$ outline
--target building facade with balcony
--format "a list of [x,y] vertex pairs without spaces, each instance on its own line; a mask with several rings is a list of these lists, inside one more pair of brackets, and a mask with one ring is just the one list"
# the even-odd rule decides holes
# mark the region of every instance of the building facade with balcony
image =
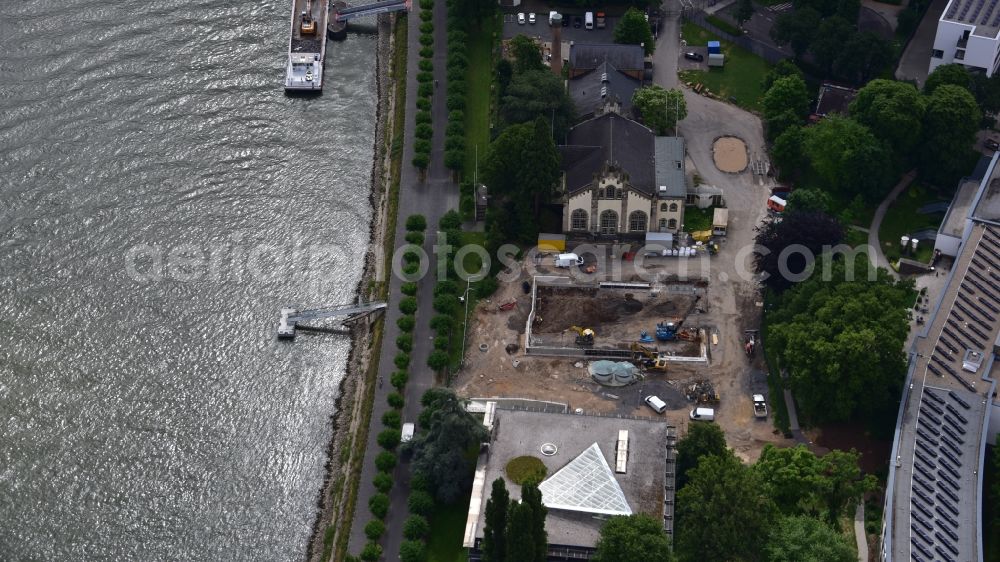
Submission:
[[930,61],[929,72],[933,72],[935,68],[943,64],[957,63],[962,64],[972,71],[984,72],[988,76],[992,76],[1000,62],[1000,0],[950,0],[939,21]]

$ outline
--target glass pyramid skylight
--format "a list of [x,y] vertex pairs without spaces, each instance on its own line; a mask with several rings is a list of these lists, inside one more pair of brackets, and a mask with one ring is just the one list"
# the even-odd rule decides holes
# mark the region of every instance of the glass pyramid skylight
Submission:
[[624,494],[597,443],[596,442],[574,459],[539,485],[544,505],[549,508],[597,514],[614,515],[631,515],[632,513]]

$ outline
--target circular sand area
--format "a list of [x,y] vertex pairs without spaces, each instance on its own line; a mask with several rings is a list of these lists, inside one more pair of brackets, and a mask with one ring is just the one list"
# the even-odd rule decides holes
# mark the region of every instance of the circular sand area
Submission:
[[742,171],[748,166],[748,158],[746,145],[741,139],[734,137],[720,137],[715,142],[713,146],[713,156],[716,167],[721,171],[731,173],[737,173]]

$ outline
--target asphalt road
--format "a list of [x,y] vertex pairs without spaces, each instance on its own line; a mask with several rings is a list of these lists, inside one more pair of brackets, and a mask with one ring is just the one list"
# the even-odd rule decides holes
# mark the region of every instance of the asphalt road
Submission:
[[[414,136],[416,108],[418,63],[420,18],[414,14],[409,18],[405,130],[400,183],[399,216],[396,227],[396,248],[405,243],[405,218],[411,214],[424,214],[428,224],[424,249],[431,258],[438,221],[447,210],[458,207],[459,192],[444,164],[444,133],[448,112],[446,107],[447,9],[445,2],[436,2],[434,9],[435,45],[434,74],[440,85],[432,101],[432,115],[435,131],[432,141],[431,163],[425,181],[421,181],[418,172],[410,163],[414,154]],[[348,550],[357,555],[367,542],[363,526],[373,518],[368,509],[369,498],[376,493],[372,480],[377,471],[373,460],[381,450],[376,441],[377,434],[382,430],[381,417],[389,408],[385,398],[394,390],[389,382],[395,368],[393,359],[397,351],[395,341],[400,332],[395,322],[401,315],[398,309],[401,280],[392,275],[379,366],[379,375],[385,383],[376,388],[374,404]],[[434,385],[434,374],[426,365],[433,335],[428,322],[433,315],[432,304],[435,281],[433,275],[429,274],[418,282],[418,309],[416,326],[413,333],[414,349],[411,354],[410,377],[405,393],[404,422],[415,422],[420,410],[419,400],[422,394]],[[404,519],[408,516],[406,501],[409,494],[409,465],[401,462],[394,471],[395,484],[390,492],[391,508],[385,521],[387,530],[381,542],[385,560],[398,560]]]
[[928,75],[930,56],[932,50],[938,22],[949,0],[933,0],[920,23],[916,32],[908,44],[901,57],[894,76],[899,80],[917,80],[918,86],[922,86]]

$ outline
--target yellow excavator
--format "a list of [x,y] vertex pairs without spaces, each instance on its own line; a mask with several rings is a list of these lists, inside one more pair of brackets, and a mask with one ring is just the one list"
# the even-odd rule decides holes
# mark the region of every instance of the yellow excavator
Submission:
[[578,334],[575,340],[575,344],[582,347],[592,347],[594,344],[595,333],[593,329],[576,326],[571,326],[571,330],[575,331]]
[[630,349],[635,355],[636,359],[641,367],[647,371],[658,371],[666,374],[668,368],[665,354],[663,354],[654,349],[635,342],[633,342]]
[[306,6],[301,15],[300,28],[300,35],[314,35],[316,32],[316,23],[312,16],[313,8],[311,0],[306,0]]

